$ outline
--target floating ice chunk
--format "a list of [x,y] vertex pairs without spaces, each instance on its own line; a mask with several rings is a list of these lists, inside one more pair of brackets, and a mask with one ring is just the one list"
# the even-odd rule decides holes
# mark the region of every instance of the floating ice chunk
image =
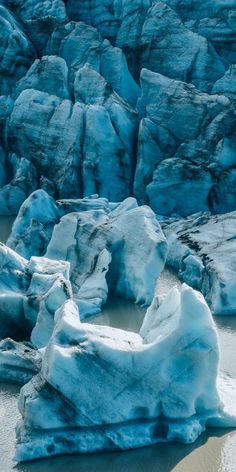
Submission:
[[111,254],[106,248],[108,216],[103,210],[88,210],[88,211],[76,213],[71,213],[63,217],[58,225],[55,226],[51,240],[48,246],[46,256],[52,259],[66,260],[70,262],[70,278],[73,290],[74,296],[78,303],[81,301],[88,304],[83,307],[88,309],[86,316],[94,313],[95,306],[98,313],[107,299],[108,289],[106,277],[111,259]]
[[[69,276],[73,291],[73,295],[80,309],[82,318],[98,313],[106,301],[109,289],[122,297],[130,299],[142,305],[149,305],[152,300],[157,280],[164,267],[167,250],[167,244],[159,223],[153,211],[147,206],[139,207],[135,198],[130,197],[119,203],[113,203],[104,198],[99,198],[95,195],[89,198],[70,200],[62,200],[57,202],[43,190],[37,190],[23,204],[16,219],[7,244],[29,259],[33,255],[44,255],[53,261],[50,271],[62,272],[61,262],[58,267],[55,261],[68,261],[70,265],[70,272]],[[44,267],[44,258],[39,260],[39,268]],[[33,317],[35,324],[37,315],[34,310],[34,315],[30,313],[29,318]],[[32,257],[29,268],[36,259]],[[46,260],[46,264],[49,268],[50,263]],[[66,279],[69,275],[63,272]],[[38,272],[38,267],[32,270]]]
[[159,223],[153,211],[148,206],[133,207],[134,201],[129,200],[130,209],[123,206],[123,213],[116,210],[113,221],[111,218],[111,234],[113,250],[113,255],[110,272],[108,272],[108,282],[117,295],[133,300],[137,303],[144,305],[150,305],[154,294],[156,282],[164,268],[167,251],[167,246]]
[[55,312],[67,299],[72,297],[72,292],[69,280],[69,263],[65,261],[55,261],[44,258],[33,257],[28,261],[6,246],[0,243],[0,340],[8,336],[12,336],[16,339],[29,337],[32,330],[35,326],[32,336],[32,340],[35,346],[40,347],[44,346],[47,342],[52,333]]
[[[46,256],[53,259],[68,260],[71,266],[70,277],[75,299],[79,301],[90,301],[94,305],[93,301],[97,299],[98,310],[105,303],[109,289],[122,297],[127,298],[144,305],[150,304],[155,290],[156,281],[164,267],[167,249],[167,245],[160,226],[152,210],[146,206],[138,207],[135,199],[129,198],[116,207],[113,211],[107,212],[102,209],[98,209],[71,213],[63,217],[55,227],[47,249]],[[87,316],[91,314],[89,309]]]
[[43,356],[41,372],[21,390],[19,406],[23,419],[19,423],[17,429],[17,447],[16,460],[21,461],[58,454],[83,453],[106,450],[127,449],[167,441],[193,442],[208,425],[217,421],[220,426],[236,425],[236,415],[230,404],[224,405],[225,395],[221,399],[222,391],[229,390],[229,382],[219,390],[217,381],[219,358],[219,351],[217,333],[210,311],[201,294],[184,285],[180,293],[176,288],[171,291],[157,310],[155,298],[149,309],[139,334],[108,327],[81,323],[76,305],[72,301],[68,301],[56,312],[54,331]]
[[236,315],[236,303],[235,280],[236,280],[235,249],[236,229],[235,231],[236,211],[222,215],[198,214],[185,219],[180,219],[163,226],[169,245],[169,250],[167,259],[167,263],[177,271],[180,279],[193,287],[201,290],[210,306],[214,315]]
[[24,384],[30,380],[41,368],[41,356],[39,351],[35,350],[30,343],[16,342],[9,338],[0,341],[0,382],[10,382]]

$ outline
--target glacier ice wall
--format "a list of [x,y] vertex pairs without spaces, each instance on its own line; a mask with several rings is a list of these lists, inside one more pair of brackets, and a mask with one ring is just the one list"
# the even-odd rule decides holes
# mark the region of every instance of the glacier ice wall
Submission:
[[41,188],[57,199],[80,198],[95,193],[112,201],[120,201],[134,194],[139,202],[148,204],[160,215],[178,214],[186,216],[195,212],[209,210],[214,214],[235,210],[236,205],[235,70],[236,59],[235,22],[236,9],[234,2],[175,0],[158,1],[144,0],[134,1],[108,0],[104,3],[98,0],[78,2],[74,0],[26,1],[0,0],[0,215],[17,214],[20,206],[30,193]]

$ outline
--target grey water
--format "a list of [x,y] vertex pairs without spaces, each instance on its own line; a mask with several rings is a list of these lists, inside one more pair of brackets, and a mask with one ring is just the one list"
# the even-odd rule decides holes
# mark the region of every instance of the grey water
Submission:
[[[0,472],[105,472],[158,472],[236,472],[236,430],[212,429],[203,434],[194,444],[188,445],[173,443],[157,445],[126,452],[87,455],[67,456],[62,456],[50,459],[40,460],[29,463],[14,464],[15,435],[14,428],[20,416],[17,407],[17,403],[19,392],[19,386],[0,384]],[[101,315],[91,320],[93,323],[110,325],[128,330],[139,331],[145,311],[132,303],[114,297],[109,299]],[[217,317],[215,320],[218,330],[221,349],[221,368],[231,376],[236,378],[236,317]],[[164,295],[173,285],[177,285],[180,283],[172,272],[166,269],[159,280],[157,288],[159,294]],[[0,217],[0,241],[5,242],[8,236],[13,219]]]
[[0,242],[1,242],[5,243],[10,233],[12,225],[14,221],[15,217],[9,216],[0,216]]

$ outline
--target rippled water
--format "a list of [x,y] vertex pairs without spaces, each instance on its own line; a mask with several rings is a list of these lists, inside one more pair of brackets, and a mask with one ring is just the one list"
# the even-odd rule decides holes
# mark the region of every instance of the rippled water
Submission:
[[[2,384],[0,388],[0,472],[105,472],[236,472],[236,431],[219,429],[212,429],[202,435],[193,445],[175,444],[162,444],[127,452],[74,456],[65,456],[16,465],[13,460],[15,436],[14,430],[19,414],[17,408],[17,400],[19,392],[19,388],[15,386]],[[138,331],[144,315],[144,310],[131,303],[113,297],[108,302],[101,315],[90,321],[100,324],[106,324],[130,330]],[[233,377],[236,377],[236,317],[217,317],[215,319],[218,329],[222,354],[221,359],[221,368]],[[171,271],[165,270],[158,284],[158,294],[163,295],[172,286],[179,283]],[[0,217],[0,240],[5,241],[8,235],[10,224],[8,219],[8,229],[3,225],[4,220]]]

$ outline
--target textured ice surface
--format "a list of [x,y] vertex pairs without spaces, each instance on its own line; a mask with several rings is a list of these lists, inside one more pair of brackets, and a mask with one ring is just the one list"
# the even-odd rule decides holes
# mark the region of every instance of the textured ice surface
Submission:
[[[119,208],[107,214],[102,210],[92,210],[81,213],[72,213],[62,218],[59,224],[55,226],[46,254],[48,258],[67,260],[71,261],[71,278],[74,294],[80,298],[91,298],[89,290],[100,290],[107,280],[109,287],[117,294],[145,305],[150,304],[153,296],[156,281],[164,266],[167,247],[158,222],[153,212],[147,207],[137,207],[135,200],[133,199],[131,207],[123,210]],[[99,283],[95,278],[99,276],[100,271],[100,279]],[[91,277],[95,279],[93,284]]]
[[[0,215],[16,214],[24,200],[35,190],[41,188],[56,198],[79,198],[95,193],[112,201],[120,201],[134,193],[140,203],[150,204],[154,211],[164,215],[178,214],[186,216],[195,212],[209,210],[214,213],[232,212],[236,208],[235,79],[236,48],[235,37],[235,3],[230,1],[165,0],[123,1],[119,0],[93,1],[59,0],[21,1],[2,0],[0,10],[0,63]],[[137,110],[136,103],[142,88],[142,98]]]
[[33,327],[32,340],[36,346],[45,345],[51,333],[53,327],[55,311],[63,304],[66,299],[71,298],[72,294],[69,278],[69,263],[64,261],[52,261],[45,258],[32,257],[29,261],[20,256],[15,252],[3,244],[0,244],[0,319],[1,323],[0,328],[0,338],[2,339],[9,336],[24,339],[29,336]]
[[25,33],[23,28],[17,22],[14,16],[2,5],[0,5],[0,95],[8,95],[12,90],[18,79],[20,79],[27,71],[35,57],[34,47]]
[[8,149],[20,156],[26,156],[36,169],[37,187],[49,188],[52,195],[56,195],[62,198],[73,198],[94,193],[98,193],[112,200],[119,201],[131,194],[133,179],[135,159],[134,152],[138,126],[137,113],[120,97],[113,90],[103,77],[90,65],[86,64],[78,70],[75,76],[71,98],[68,88],[68,68],[64,59],[53,56],[48,56],[36,61],[28,73],[18,84],[16,91],[16,98],[12,112],[7,123]]
[[[183,23],[181,18],[175,9],[168,5],[168,1],[164,2],[147,0],[128,2],[109,0],[104,5],[98,0],[91,2],[87,0],[79,4],[74,0],[68,0],[67,5],[67,11],[70,19],[82,20],[87,23],[94,25],[103,35],[125,51],[130,68],[135,77],[138,77],[141,68],[146,67],[151,70],[162,73],[168,76],[192,82],[205,91],[217,77],[224,74],[225,65],[208,40]],[[190,14],[191,18],[191,5],[189,5]]]
[[[64,26],[55,29],[51,37],[47,47],[47,54],[60,56],[66,61],[69,71],[69,90],[72,91],[75,79],[78,80],[78,70],[86,64],[91,66],[94,70],[100,73],[101,75],[120,96],[133,106],[135,106],[137,99],[140,94],[140,90],[138,85],[133,78],[128,68],[125,56],[121,49],[112,46],[107,39],[103,39],[96,29],[84,23],[80,22],[76,23],[72,21]],[[95,96],[99,93],[95,88],[93,92]],[[85,93],[90,91],[85,88]]]
[[236,315],[236,294],[235,289],[236,273],[235,262],[236,258],[235,251],[236,225],[236,213],[232,212],[222,215],[212,216],[208,214],[204,214],[194,215],[186,219],[182,219],[171,222],[164,227],[164,231],[167,237],[169,248],[167,263],[177,271],[180,278],[193,287],[201,290],[215,315]]
[[39,351],[35,350],[30,343],[16,342],[9,338],[0,341],[0,382],[14,383],[25,384],[40,370],[41,366],[41,356]]
[[217,334],[210,311],[202,295],[183,285],[181,291],[173,289],[158,308],[159,302],[156,297],[147,312],[139,334],[108,327],[81,323],[76,305],[68,300],[61,309],[57,311],[54,331],[44,354],[40,373],[21,390],[19,406],[23,418],[17,426],[17,452],[16,457],[18,461],[59,454],[133,448],[158,442],[171,441],[193,442],[208,425],[236,426],[235,399],[225,407],[224,400],[231,394],[231,401],[235,393],[235,383],[221,380],[222,387],[218,388],[218,369],[219,355]]
[[10,237],[8,238],[7,245],[26,258],[30,258],[32,255],[39,256],[44,254],[55,224],[60,220],[60,212],[53,198],[47,194],[44,190],[39,190],[32,193],[21,207],[12,228]]
[[167,245],[159,223],[153,211],[146,206],[138,207],[137,202],[134,198],[129,198],[120,203],[112,203],[105,199],[93,197],[84,199],[55,201],[44,190],[37,190],[23,204],[15,221],[7,245],[26,258],[45,255],[49,259],[69,261],[70,265],[70,278],[74,297],[80,307],[81,317],[85,317],[99,312],[106,299],[109,290],[122,297],[130,299],[142,305],[149,305],[153,298],[156,282],[164,267],[167,250]]
[[16,14],[19,20],[23,25],[36,48],[40,53],[45,46],[54,28],[61,24],[65,23],[67,21],[67,17],[63,0],[40,0],[36,2],[33,0],[27,0],[26,2],[21,0],[14,2],[10,0],[2,0],[3,3]]
[[216,213],[223,213],[235,209],[236,196],[234,182],[236,176],[234,167],[236,163],[235,117],[235,106],[229,98],[223,95],[211,95],[201,92],[190,84],[171,79],[144,69],[141,74],[142,96],[138,103],[138,107],[143,117],[140,123],[138,145],[138,157],[134,185],[135,194],[139,201],[147,201],[156,212],[163,215],[178,214],[185,216],[195,212],[210,210]]
[[[16,154],[12,154],[9,159],[9,163],[12,167],[13,171],[13,176],[9,183],[5,183],[5,184],[0,190],[0,215],[16,215],[20,207],[23,203],[28,195],[35,190],[38,186],[37,177],[37,173],[33,164],[24,158],[20,158]],[[3,162],[4,154],[2,154],[2,163],[6,170],[7,166],[6,158]],[[2,178],[5,177],[3,172],[2,174]]]

